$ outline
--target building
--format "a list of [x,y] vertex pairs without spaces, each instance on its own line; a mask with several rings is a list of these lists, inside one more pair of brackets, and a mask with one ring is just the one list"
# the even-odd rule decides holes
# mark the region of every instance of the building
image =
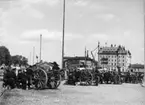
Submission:
[[63,62],[64,65],[63,66],[64,68],[71,67],[83,68],[86,67],[87,69],[91,69],[95,67],[95,63],[96,63],[94,60],[89,57],[79,56],[80,57],[77,56],[75,57],[64,57],[64,64]]
[[111,45],[110,47],[100,47],[99,45],[98,56],[98,63],[101,68],[106,69],[111,71],[113,70],[117,70],[117,72],[119,67],[121,72],[126,72],[131,62],[131,55],[130,51],[125,49],[125,47],[118,45],[120,46],[113,45],[115,46]]
[[144,65],[142,64],[131,64],[129,68],[129,70],[132,70],[134,72],[139,72],[144,73]]

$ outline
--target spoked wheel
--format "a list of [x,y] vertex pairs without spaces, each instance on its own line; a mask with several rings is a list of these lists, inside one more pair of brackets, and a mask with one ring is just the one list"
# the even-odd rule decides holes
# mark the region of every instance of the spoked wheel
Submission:
[[84,81],[86,83],[84,84],[91,85],[93,80],[93,76],[89,71],[86,70],[82,71],[81,70],[80,83],[81,85]]
[[52,89],[55,89],[60,85],[61,81],[61,77],[60,73],[56,72],[53,72],[50,76],[50,80],[49,85],[51,86],[48,86]]
[[38,69],[34,72],[35,85],[36,89],[44,89],[46,86],[48,79],[47,73],[42,69],[40,68]]

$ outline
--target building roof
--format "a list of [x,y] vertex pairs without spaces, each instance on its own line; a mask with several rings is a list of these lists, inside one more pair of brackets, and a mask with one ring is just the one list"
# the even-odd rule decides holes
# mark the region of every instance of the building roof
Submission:
[[129,67],[133,68],[137,68],[144,69],[144,65],[142,64],[131,64],[131,66]]
[[88,60],[92,61],[94,60],[89,57],[79,56],[75,56],[77,57],[64,57],[65,60]]
[[98,53],[101,54],[117,54],[118,51],[118,54],[125,54],[129,53],[132,54],[130,52],[125,49],[125,47],[121,46],[115,47],[117,46],[112,46],[112,45],[109,47],[102,47],[100,48]]

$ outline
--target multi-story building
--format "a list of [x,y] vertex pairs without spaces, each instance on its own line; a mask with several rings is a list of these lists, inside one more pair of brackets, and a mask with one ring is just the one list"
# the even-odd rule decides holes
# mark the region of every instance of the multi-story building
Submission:
[[118,70],[118,66],[119,67],[121,72],[123,72],[127,71],[128,68],[131,62],[131,55],[130,51],[125,49],[125,47],[118,45],[120,46],[113,45],[115,46],[111,45],[110,47],[99,47],[98,54],[98,62],[99,66],[103,68],[104,69],[110,70],[110,71],[114,70]]
[[137,72],[144,73],[144,65],[142,64],[131,64],[129,67],[130,72],[132,69],[133,72]]
[[77,57],[64,57],[64,63],[63,67],[65,68],[70,67],[75,67],[80,68],[83,67],[81,68],[85,67],[89,69],[91,69],[95,67],[95,61],[92,59],[88,57],[78,56],[80,57],[75,56]]

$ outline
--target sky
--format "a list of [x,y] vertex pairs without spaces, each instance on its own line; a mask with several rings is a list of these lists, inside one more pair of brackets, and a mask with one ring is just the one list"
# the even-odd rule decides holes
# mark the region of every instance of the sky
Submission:
[[[101,46],[105,46],[107,42],[107,46],[113,44],[125,46],[127,50],[130,50],[132,57],[132,63],[144,63],[144,29],[143,6],[143,0],[66,0],[65,28],[65,42],[64,52],[65,56],[84,56],[85,46],[87,50],[91,51],[96,48],[99,40]],[[33,64],[33,55],[39,55],[40,50],[40,45],[39,41],[40,37],[40,34],[42,34],[42,60],[50,62],[55,61],[61,64],[62,33],[63,7],[63,0],[0,0],[0,45],[6,46],[10,51],[11,55],[15,55],[19,54],[23,55],[29,59],[29,63]],[[35,46],[35,54],[33,54],[33,49]],[[36,63],[36,58],[34,60]]]

